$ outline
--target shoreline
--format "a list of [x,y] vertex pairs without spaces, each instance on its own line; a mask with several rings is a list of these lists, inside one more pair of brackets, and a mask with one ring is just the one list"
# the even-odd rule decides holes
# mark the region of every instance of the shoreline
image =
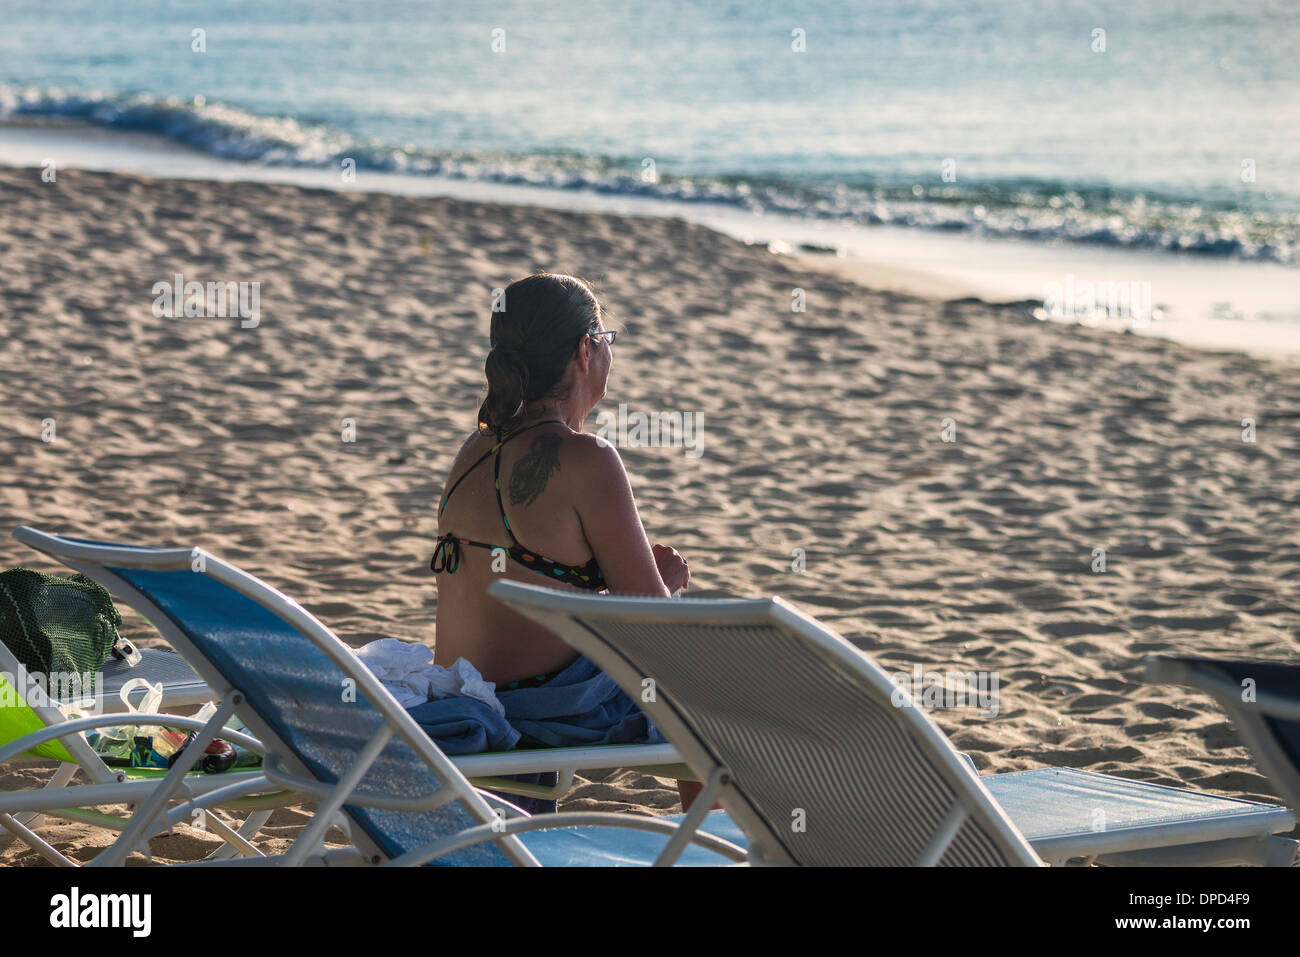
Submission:
[[[890,292],[938,302],[971,299],[994,308],[1041,309],[1042,300],[1007,300],[992,294],[990,290],[939,274],[850,258],[843,258],[827,253],[798,252],[789,255],[805,268],[836,276],[875,291]],[[1253,343],[1233,345],[1229,341],[1235,330],[1211,330],[1194,340],[1181,339],[1171,334],[1143,333],[1099,324],[1094,327],[1113,335],[1122,336],[1142,335],[1176,343],[1187,348],[1210,353],[1229,352],[1300,368],[1300,349]],[[1040,320],[1071,326],[1090,327],[1086,322],[1057,320]],[[1300,330],[1295,331],[1300,345]]]
[[[372,172],[358,173],[355,183],[343,183],[333,169],[278,167],[222,159],[153,134],[106,130],[77,122],[25,121],[0,123],[0,167],[35,168],[46,158],[57,158],[65,168],[201,181],[274,183],[346,193],[430,197],[628,216],[679,219],[794,257],[806,266],[873,288],[938,300],[976,298],[991,305],[1042,300],[1046,286],[1079,277],[1123,283],[1142,277],[1156,289],[1155,300],[1172,321],[1144,323],[1113,322],[1115,330],[1168,339],[1211,351],[1228,349],[1275,360],[1300,362],[1300,307],[1291,293],[1300,281],[1300,270],[1283,266],[1132,249],[990,239],[890,226],[849,228],[770,214],[752,215],[727,207],[510,184]],[[1223,315],[1256,316],[1253,320],[1224,319]]]

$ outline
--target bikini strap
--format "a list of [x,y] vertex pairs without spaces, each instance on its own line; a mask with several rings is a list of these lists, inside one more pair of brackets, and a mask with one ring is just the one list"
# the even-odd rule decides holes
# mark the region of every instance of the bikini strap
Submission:
[[462,474],[443,497],[439,509],[439,518],[441,515],[449,499],[461,482],[497,448],[495,446],[486,452],[472,465],[462,473]]
[[519,547],[519,543],[510,526],[504,509],[504,505],[502,501],[500,485],[500,457],[498,453],[495,460],[494,473],[494,482],[495,492],[504,527],[511,542],[514,546]]

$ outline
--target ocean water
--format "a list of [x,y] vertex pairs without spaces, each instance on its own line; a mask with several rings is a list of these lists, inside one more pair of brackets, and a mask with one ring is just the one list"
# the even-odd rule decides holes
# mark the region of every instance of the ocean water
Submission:
[[[477,3],[239,0],[204,6],[159,0],[22,2],[0,1],[0,124],[60,121],[159,136],[220,158],[324,172],[352,159],[359,171],[596,193],[788,217],[843,228],[887,225],[947,234],[1071,242],[1115,249],[1186,252],[1213,260],[1300,266],[1300,4],[1267,0],[1230,6],[1219,0],[1129,2],[910,0],[618,4],[569,0],[544,6],[510,0]],[[204,30],[205,52],[192,50],[194,30]]]

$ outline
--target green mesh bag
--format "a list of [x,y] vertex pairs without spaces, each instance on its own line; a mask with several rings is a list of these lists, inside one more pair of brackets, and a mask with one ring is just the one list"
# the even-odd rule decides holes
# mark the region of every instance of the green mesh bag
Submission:
[[108,659],[118,638],[117,627],[122,620],[106,589],[80,574],[64,578],[18,567],[0,573],[0,640],[32,675],[83,674],[98,672]]

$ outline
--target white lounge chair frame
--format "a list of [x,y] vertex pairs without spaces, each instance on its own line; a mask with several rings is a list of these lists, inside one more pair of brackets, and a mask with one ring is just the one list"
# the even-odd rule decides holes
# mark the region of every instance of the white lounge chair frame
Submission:
[[[866,690],[878,706],[894,711],[898,725],[955,793],[948,817],[915,863],[935,863],[964,819],[976,820],[1000,842],[1009,861],[1036,864],[1040,855],[1052,864],[1075,860],[1120,864],[1289,863],[1296,855],[1297,843],[1276,835],[1295,826],[1295,817],[1283,808],[1210,797],[1225,809],[1189,822],[1043,834],[1036,845],[1029,842],[978,776],[921,708],[890,706],[896,687],[879,667],[847,641],[780,598],[757,600],[677,600],[583,595],[500,580],[491,585],[488,593],[557,634],[604,670],[630,694],[640,695],[645,678],[655,678],[660,694],[640,704],[701,777],[728,773],[708,735],[686,721],[673,699],[673,663],[661,666],[662,674],[648,675],[618,634],[633,635],[639,625],[690,629],[694,640],[708,643],[710,626],[774,629],[784,642],[793,643],[819,673],[853,682]],[[721,802],[750,839],[751,858],[784,864],[792,858],[770,822],[758,814],[744,793],[724,786]],[[717,681],[745,682],[744,646],[734,642],[727,647]],[[1160,787],[1092,774],[1110,785],[1127,786],[1146,801],[1159,796]],[[853,831],[852,809],[846,808],[841,832]],[[750,745],[761,749],[765,732],[754,728]],[[890,776],[891,768],[875,762],[870,773]],[[681,666],[701,671],[700,660]],[[817,701],[793,702],[814,709]],[[707,700],[692,703],[707,710]],[[1053,774],[1050,770],[1025,775]]]
[[[894,687],[887,677],[852,647],[780,599],[758,601],[642,598],[619,596],[590,597],[500,580],[489,587],[489,594],[549,629],[602,668],[627,692],[637,697],[645,711],[702,778],[715,785],[713,795],[701,794],[692,810],[710,807],[710,798],[718,799],[749,838],[750,863],[797,864],[769,823],[735,787],[731,773],[672,703],[670,689],[647,700],[642,693],[648,677],[590,623],[615,617],[624,627],[646,622],[692,625],[740,624],[775,624],[799,634],[813,648],[876,689],[887,702]],[[1042,862],[988,793],[977,776],[932,723],[915,709],[899,709],[899,717],[907,726],[909,739],[950,788],[951,800],[936,827],[930,831],[915,858],[907,862],[919,867],[938,865],[965,827],[976,828],[1006,864],[1038,867]],[[743,681],[743,673],[718,675],[719,680]]]

